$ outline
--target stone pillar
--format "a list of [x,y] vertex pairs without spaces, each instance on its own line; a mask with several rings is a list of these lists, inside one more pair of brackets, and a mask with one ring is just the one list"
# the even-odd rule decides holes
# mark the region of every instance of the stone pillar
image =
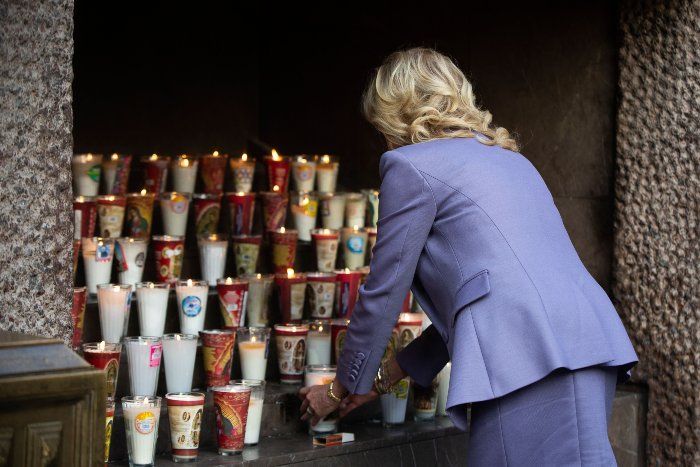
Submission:
[[68,339],[72,328],[70,314],[72,299],[72,213],[71,202],[72,108],[73,0],[5,0],[0,3],[0,320],[0,329],[24,332]]
[[698,222],[700,191],[700,3],[696,0],[676,0],[660,2],[640,2],[628,0],[621,4],[620,99],[618,112],[614,283],[613,293],[641,360],[635,374],[636,379],[649,385],[649,398],[647,456],[650,465],[700,465],[700,335],[699,279],[700,253]]

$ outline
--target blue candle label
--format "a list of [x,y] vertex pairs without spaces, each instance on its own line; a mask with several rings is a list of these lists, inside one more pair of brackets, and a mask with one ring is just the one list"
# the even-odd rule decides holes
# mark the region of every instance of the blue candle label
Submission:
[[350,252],[360,254],[364,252],[364,242],[362,237],[358,236],[351,236],[347,241],[347,246]]
[[186,296],[182,301],[182,310],[185,315],[189,317],[194,317],[198,315],[202,310],[202,304],[200,298],[196,296]]
[[113,251],[108,244],[103,243],[96,246],[96,251],[95,258],[97,262],[110,262],[112,259]]

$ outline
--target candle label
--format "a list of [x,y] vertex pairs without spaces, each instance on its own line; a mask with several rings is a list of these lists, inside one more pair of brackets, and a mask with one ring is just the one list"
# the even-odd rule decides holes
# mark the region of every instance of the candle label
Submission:
[[279,229],[281,227],[285,224],[287,212],[287,206],[289,201],[286,195],[277,193],[274,193],[263,196],[263,204],[264,222],[266,231]]
[[107,393],[114,396],[116,389],[117,379],[119,367],[119,359],[110,359],[107,363],[104,368],[105,375],[105,379],[107,384]]
[[150,350],[149,365],[151,367],[156,367],[160,366],[162,354],[162,344],[158,343],[160,344],[155,344],[150,346]]
[[168,405],[168,411],[170,423],[172,445],[173,449],[198,449],[199,445],[202,418],[203,414],[202,406],[182,406]]
[[254,166],[247,166],[242,164],[233,169],[235,191],[240,192],[250,192],[252,188],[252,184],[254,171]]
[[112,432],[114,411],[113,410],[106,412],[105,425],[105,462],[108,462],[111,443],[111,438]]
[[404,378],[394,385],[391,389],[391,393],[398,399],[407,399],[409,391],[409,382],[408,378]]
[[134,262],[137,267],[139,268],[143,268],[145,264],[145,253],[143,252],[139,252],[135,258]]
[[204,192],[211,194],[219,194],[223,192],[223,186],[226,164],[226,157],[211,157],[203,157],[201,160],[201,168],[200,172],[204,183]]
[[235,333],[201,333],[203,347],[202,347],[204,367],[208,386],[226,385],[230,379],[232,362],[233,349],[235,342]]
[[310,199],[308,199],[308,202],[304,204],[294,204],[291,208],[293,214],[301,215],[315,219],[317,215],[318,205],[318,201]]
[[250,391],[244,392],[214,392],[214,404],[216,413],[217,431],[217,443],[219,448],[224,450],[237,451],[242,450],[244,446],[244,438],[250,400]]
[[297,321],[302,319],[305,297],[306,283],[294,283],[290,284],[290,317],[292,321]]
[[128,271],[128,264],[126,258],[123,248],[119,242],[116,242],[115,247],[115,258],[117,261],[117,266],[118,272],[124,272]]
[[98,210],[100,224],[101,236],[107,238],[120,236],[124,218],[125,210],[124,206],[100,204]]
[[236,267],[238,275],[249,274],[254,274],[256,271],[260,246],[259,244],[238,242],[234,244],[234,250],[236,263]]
[[285,376],[289,379],[301,379],[305,362],[306,348],[306,334],[294,335],[281,335],[277,334],[276,339],[278,350],[278,361],[279,369],[283,380]]
[[319,271],[324,272],[331,272],[334,270],[336,262],[338,247],[338,243],[337,239],[316,239],[316,245],[317,263]]
[[182,301],[182,310],[185,315],[189,317],[194,317],[198,315],[202,310],[202,303],[200,298],[196,296],[186,296]]
[[175,193],[170,199],[168,203],[168,207],[176,214],[182,214],[188,211],[187,210],[189,205],[189,201],[186,197],[181,194]]
[[129,196],[127,199],[126,224],[126,232],[129,237],[140,238],[148,238],[150,234],[151,228],[153,209],[154,198],[151,196]]
[[360,254],[364,253],[364,241],[363,237],[359,236],[351,236],[346,240],[346,245],[348,249],[351,253]]
[[76,240],[80,240],[81,238],[82,214],[82,210],[77,209],[79,210],[74,210],[74,239]]
[[90,179],[95,182],[98,182],[100,177],[100,172],[101,170],[99,165],[93,165],[87,170],[87,174]]
[[182,266],[182,262],[184,254],[184,244],[179,241],[163,241],[155,240],[154,245],[157,268],[158,281],[171,283],[176,281],[180,276]]
[[365,205],[364,201],[356,200],[352,200],[348,199],[346,202],[346,214],[348,221],[348,226],[356,225],[361,226],[364,222],[364,215]]
[[146,161],[146,167],[145,171],[144,184],[147,191],[153,193],[160,193],[165,190],[168,168],[168,161],[164,160]]
[[402,349],[412,342],[421,332],[422,327],[421,323],[415,324],[398,322],[399,332],[399,348]]
[[333,306],[335,295],[335,282],[309,282],[310,296],[309,298],[311,310],[311,316],[315,318],[330,318],[332,314]]
[[414,410],[419,413],[423,413],[425,415],[432,415],[436,411],[437,399],[438,379],[434,379],[429,387],[425,388],[416,384],[413,384],[414,393],[413,402]]
[[315,172],[315,166],[308,164],[294,164],[294,175],[297,180],[302,182],[311,180],[314,176]]
[[146,435],[151,433],[155,430],[156,424],[156,418],[154,414],[149,411],[139,413],[134,420],[134,426],[137,432],[141,434]]
[[235,193],[227,195],[230,213],[231,235],[247,235],[251,234],[254,217],[255,201],[255,195],[248,193],[242,195]]
[[81,346],[84,322],[84,317],[86,305],[86,299],[87,291],[83,289],[79,291],[74,290],[73,297],[72,311],[71,313],[74,326],[73,329],[72,345],[73,349],[77,349]]
[[113,248],[110,247],[110,244],[104,243],[100,243],[102,244],[97,244],[95,254],[95,261],[105,263],[113,261]]
[[330,208],[331,203],[330,202],[330,198],[326,198],[328,199],[323,199],[321,202],[321,216],[326,217],[330,216],[331,209]]
[[220,216],[220,200],[196,199],[195,204],[196,230],[197,235],[210,235],[217,232]]

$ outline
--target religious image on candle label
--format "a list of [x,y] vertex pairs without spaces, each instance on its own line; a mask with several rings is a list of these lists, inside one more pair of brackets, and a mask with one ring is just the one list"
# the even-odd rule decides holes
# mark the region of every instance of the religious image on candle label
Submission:
[[136,430],[140,433],[145,435],[153,432],[155,428],[156,421],[155,416],[152,412],[148,411],[139,413],[135,418],[134,425]]
[[113,251],[109,244],[104,243],[96,245],[96,251],[95,258],[97,262],[110,262],[112,259]]
[[183,299],[182,304],[182,310],[185,315],[189,317],[194,317],[198,315],[202,310],[202,306],[200,298],[196,296],[188,296]]

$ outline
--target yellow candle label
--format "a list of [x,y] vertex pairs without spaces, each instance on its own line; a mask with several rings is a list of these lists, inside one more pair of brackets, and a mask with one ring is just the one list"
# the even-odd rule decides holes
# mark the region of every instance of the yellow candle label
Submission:
[[143,435],[152,433],[155,429],[156,423],[156,419],[154,414],[150,411],[140,412],[135,418],[134,423],[135,430]]

